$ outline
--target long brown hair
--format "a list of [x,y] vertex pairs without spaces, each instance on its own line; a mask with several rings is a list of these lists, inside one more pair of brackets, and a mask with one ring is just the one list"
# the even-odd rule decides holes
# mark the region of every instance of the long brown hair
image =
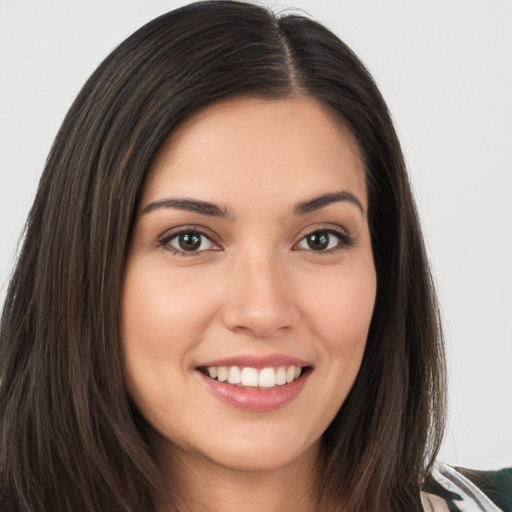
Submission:
[[111,53],[86,83],[66,117],[51,150],[26,227],[23,245],[7,294],[0,331],[0,483],[5,500],[25,511],[147,512],[163,486],[152,456],[148,425],[133,406],[124,387],[119,331],[119,312],[124,263],[140,189],[155,152],[178,124],[206,105],[236,95],[281,98],[302,94],[321,101],[345,122],[357,139],[364,158],[369,197],[369,221],[378,282],[377,297],[363,363],[352,391],[324,435],[323,480],[318,491],[323,510],[370,511],[420,510],[419,492],[441,440],[444,423],[444,361],[436,302],[416,211],[401,150],[387,107],[369,73],[348,47],[322,25],[296,14],[277,17],[263,8],[246,3],[219,1],[195,3],[157,18],[138,30]]

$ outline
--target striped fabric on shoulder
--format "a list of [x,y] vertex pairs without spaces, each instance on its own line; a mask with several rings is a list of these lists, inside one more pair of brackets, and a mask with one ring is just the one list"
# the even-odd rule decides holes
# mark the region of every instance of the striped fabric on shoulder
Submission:
[[[446,493],[422,492],[422,504],[425,512],[512,512],[510,509],[501,508],[486,495],[474,482],[452,467],[438,462],[433,469],[432,476],[437,483],[446,491]],[[512,492],[512,488],[505,487],[501,492],[504,493]],[[477,475],[484,472],[472,472]]]

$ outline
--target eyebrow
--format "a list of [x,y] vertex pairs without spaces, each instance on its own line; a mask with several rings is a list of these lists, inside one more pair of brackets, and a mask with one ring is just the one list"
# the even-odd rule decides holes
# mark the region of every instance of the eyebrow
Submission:
[[307,214],[325,207],[333,203],[340,202],[348,202],[354,205],[364,214],[364,209],[361,203],[355,195],[347,191],[339,191],[341,192],[330,193],[299,203],[294,209],[294,214]]
[[145,207],[142,213],[145,214],[160,208],[170,208],[190,211],[204,215],[234,220],[235,216],[228,208],[212,203],[193,199],[179,198],[171,198],[153,202]]
[[[205,215],[231,220],[235,220],[236,216],[229,208],[209,202],[194,199],[180,198],[169,198],[150,203],[144,209],[142,214],[146,214],[160,208],[168,208],[189,211]],[[361,203],[356,196],[347,191],[341,191],[323,195],[309,200],[298,203],[293,210],[294,215],[302,215],[316,211],[336,202],[348,202],[354,205],[364,214],[364,209]]]

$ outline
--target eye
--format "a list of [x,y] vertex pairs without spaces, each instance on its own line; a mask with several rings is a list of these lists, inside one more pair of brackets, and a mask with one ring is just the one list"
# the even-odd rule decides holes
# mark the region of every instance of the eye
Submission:
[[178,232],[166,237],[160,241],[159,245],[176,254],[184,256],[193,255],[205,251],[218,249],[218,247],[207,235],[196,230],[188,230]]
[[332,229],[322,229],[311,232],[301,239],[297,245],[297,249],[306,250],[317,252],[329,252],[346,247],[353,246],[353,238],[346,234]]

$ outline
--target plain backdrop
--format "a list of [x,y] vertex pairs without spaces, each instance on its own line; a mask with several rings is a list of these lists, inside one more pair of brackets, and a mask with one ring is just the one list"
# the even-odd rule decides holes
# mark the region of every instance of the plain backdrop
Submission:
[[[409,0],[292,0],[277,2],[259,2],[280,11],[296,6],[330,28],[358,54],[373,74],[391,110],[404,149],[423,224],[441,304],[449,359],[450,413],[446,441],[440,458],[447,462],[481,469],[512,466],[512,15],[512,0],[431,0],[422,3]],[[104,57],[129,34],[154,17],[187,2],[167,0],[0,0],[0,303],[4,302],[6,285],[17,249],[17,243],[49,150],[62,119],[81,86]]]

